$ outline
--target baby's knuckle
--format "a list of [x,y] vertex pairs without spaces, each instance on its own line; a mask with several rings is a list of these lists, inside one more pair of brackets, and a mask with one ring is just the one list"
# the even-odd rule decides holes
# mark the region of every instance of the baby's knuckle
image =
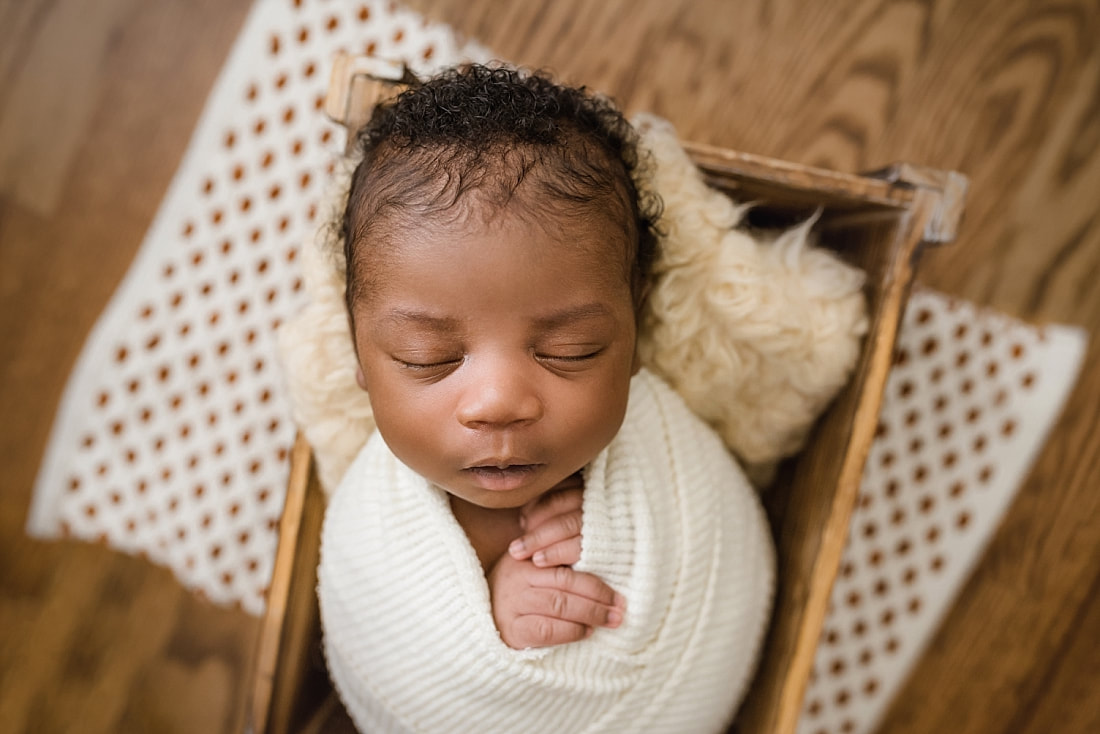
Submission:
[[530,550],[542,547],[545,543],[546,536],[549,534],[550,530],[546,524],[543,524],[534,530],[528,533],[525,539],[525,545]]
[[573,580],[573,573],[571,569],[566,566],[558,566],[553,569],[554,577],[554,584],[562,588],[567,588],[571,587]]
[[582,518],[580,512],[576,512],[562,516],[562,526],[564,530],[570,537],[580,535],[582,530]]
[[551,612],[554,616],[561,618],[565,616],[569,607],[567,595],[560,591],[553,591],[549,598],[549,604]]
[[534,622],[532,632],[534,643],[545,646],[555,643],[555,629],[553,623],[547,619],[539,619]]

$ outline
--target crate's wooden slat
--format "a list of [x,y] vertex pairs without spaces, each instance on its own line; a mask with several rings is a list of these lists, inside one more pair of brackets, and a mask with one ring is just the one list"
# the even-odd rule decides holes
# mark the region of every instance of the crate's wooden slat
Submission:
[[920,191],[908,213],[892,226],[887,224],[850,236],[864,238],[860,264],[870,274],[872,323],[855,376],[817,426],[807,447],[788,468],[787,478],[764,497],[777,537],[779,568],[774,617],[757,675],[737,720],[737,731],[757,733],[794,732],[833,584],[835,580],[863,467],[872,441],[900,317],[912,280],[912,269],[922,241],[923,228],[937,202],[934,193]]
[[272,734],[286,734],[297,729],[309,716],[313,704],[305,705],[309,689],[328,688],[324,674],[311,650],[316,647],[319,631],[319,615],[315,592],[320,546],[320,536],[325,500],[315,473],[309,444],[299,435],[291,454],[291,472],[283,514],[279,529],[279,544],[259,644],[251,710],[254,731]]
[[704,174],[720,178],[746,179],[752,182],[757,191],[769,184],[772,191],[786,199],[805,194],[804,198],[826,204],[833,198],[841,202],[871,203],[889,207],[904,207],[912,201],[912,189],[894,185],[894,180],[842,173],[781,160],[692,142],[684,142],[683,146]]

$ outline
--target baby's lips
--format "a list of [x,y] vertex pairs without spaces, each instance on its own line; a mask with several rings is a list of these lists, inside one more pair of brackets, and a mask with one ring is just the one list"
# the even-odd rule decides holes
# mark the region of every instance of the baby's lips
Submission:
[[515,455],[497,455],[495,456],[487,456],[467,464],[464,468],[468,469],[487,468],[491,468],[504,469],[510,467],[516,467],[535,466],[539,463],[521,456]]

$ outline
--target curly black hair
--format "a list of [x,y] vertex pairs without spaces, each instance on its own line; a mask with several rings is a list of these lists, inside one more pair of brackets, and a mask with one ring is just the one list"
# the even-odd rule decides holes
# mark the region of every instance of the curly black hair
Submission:
[[477,204],[496,212],[507,206],[510,212],[610,218],[625,236],[627,273],[637,306],[641,306],[655,256],[660,199],[635,185],[637,171],[645,164],[635,131],[607,98],[588,93],[586,89],[559,85],[544,73],[469,64],[446,71],[376,107],[369,122],[357,133],[357,147],[362,157],[353,174],[340,234],[344,244],[349,312],[362,287],[356,275],[364,242],[383,238],[384,227],[451,215],[457,219],[469,213],[474,192]]

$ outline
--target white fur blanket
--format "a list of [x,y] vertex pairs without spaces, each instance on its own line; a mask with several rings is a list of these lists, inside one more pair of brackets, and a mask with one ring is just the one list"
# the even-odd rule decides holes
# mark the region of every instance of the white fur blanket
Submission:
[[475,733],[720,732],[728,725],[750,679],[768,618],[774,582],[773,548],[765,517],[754,492],[718,437],[658,378],[644,370],[633,380],[627,416],[619,434],[585,471],[583,556],[576,568],[597,574],[627,598],[627,614],[619,629],[600,629],[583,642],[539,650],[516,651],[503,644],[492,621],[488,585],[473,549],[451,513],[446,494],[401,465],[377,433],[359,455],[332,498],[323,529],[319,587],[325,653],[332,678],[350,714],[363,732]]

